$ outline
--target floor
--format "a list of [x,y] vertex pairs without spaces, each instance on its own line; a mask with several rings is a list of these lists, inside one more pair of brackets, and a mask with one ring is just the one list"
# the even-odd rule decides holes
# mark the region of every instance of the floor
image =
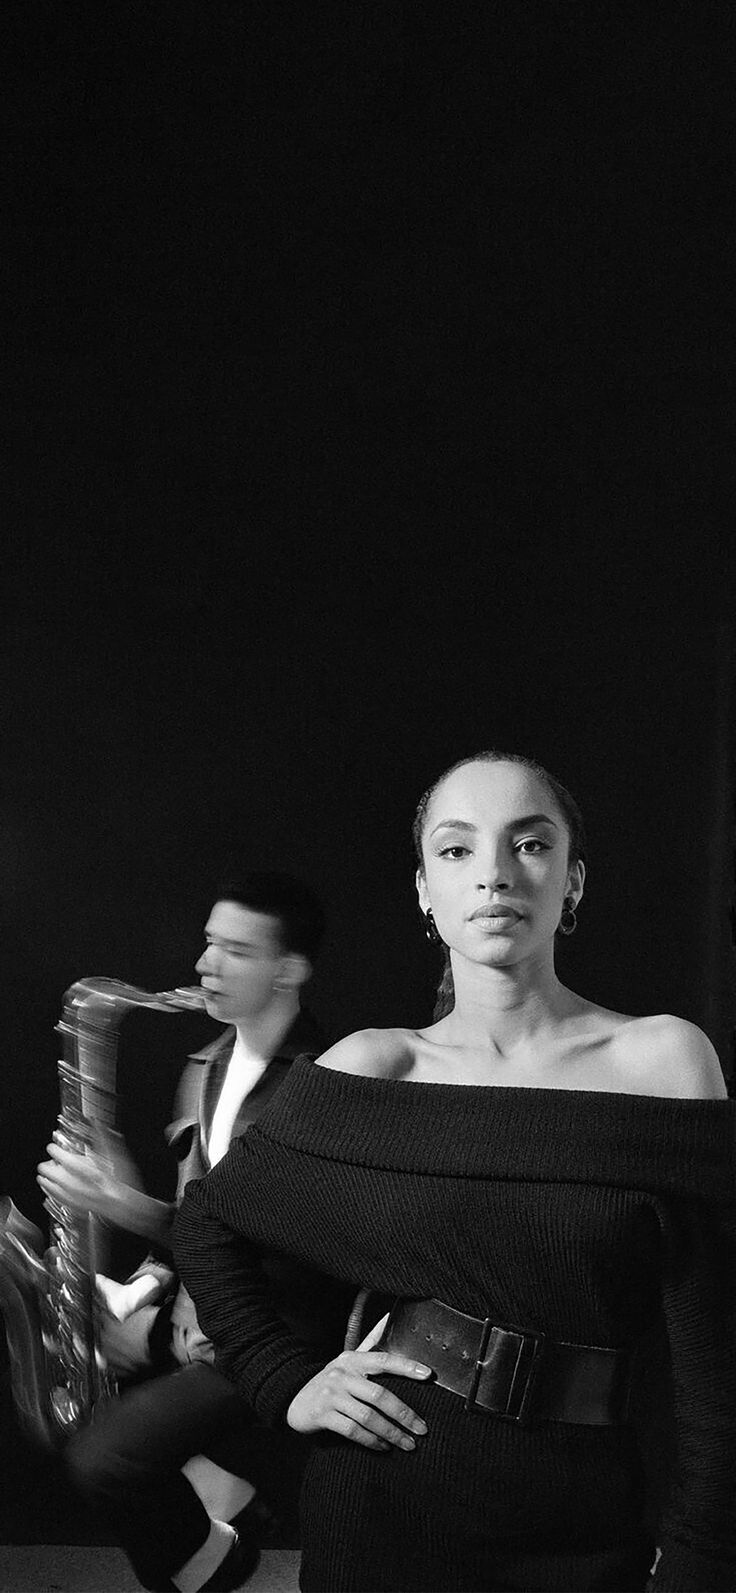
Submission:
[[[104,1546],[34,1545],[0,1546],[0,1587],[3,1593],[140,1593],[140,1585],[121,1550]],[[291,1550],[271,1550],[263,1552],[261,1564],[247,1583],[248,1593],[298,1593],[299,1552]]]
[[[26,1442],[18,1429],[8,1385],[4,1356],[0,1357],[0,1593],[140,1593],[140,1585],[122,1551],[111,1544],[107,1533],[67,1484],[57,1458]],[[249,1593],[298,1593],[299,1551],[287,1548],[263,1551],[261,1563],[246,1585]]]

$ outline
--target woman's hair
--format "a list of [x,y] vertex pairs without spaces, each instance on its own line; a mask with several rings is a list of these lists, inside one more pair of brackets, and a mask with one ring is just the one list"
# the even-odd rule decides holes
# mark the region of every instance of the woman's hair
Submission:
[[[537,776],[547,787],[564,819],[569,839],[569,860],[572,864],[585,859],[587,850],[583,819],[579,806],[565,785],[537,761],[525,755],[489,749],[459,760],[441,773],[424,793],[418,804],[412,827],[413,842],[419,869],[424,871],[424,863],[422,842],[427,812],[433,795],[446,778],[458,769],[474,763],[509,763],[519,765]],[[433,1018],[436,1022],[454,1007],[454,986],[448,947],[443,946],[444,968],[436,994]]]

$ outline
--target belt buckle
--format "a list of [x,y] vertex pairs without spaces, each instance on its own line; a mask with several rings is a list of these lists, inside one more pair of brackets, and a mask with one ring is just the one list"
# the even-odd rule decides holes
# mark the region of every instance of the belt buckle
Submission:
[[[486,1317],[483,1327],[480,1345],[470,1389],[465,1401],[466,1408],[484,1409],[501,1418],[522,1423],[529,1419],[531,1402],[546,1343],[546,1336],[509,1326],[502,1327]],[[493,1404],[487,1399],[478,1399],[484,1377],[491,1381],[496,1373],[495,1379],[501,1386],[498,1404]]]

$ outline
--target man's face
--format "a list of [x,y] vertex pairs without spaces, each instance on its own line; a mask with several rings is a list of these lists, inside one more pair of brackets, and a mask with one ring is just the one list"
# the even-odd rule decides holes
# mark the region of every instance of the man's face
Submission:
[[276,982],[285,958],[280,941],[279,919],[224,899],[215,903],[205,927],[206,947],[196,965],[201,981],[207,1011],[210,1016],[224,1023],[236,1023],[259,1016],[273,999]]

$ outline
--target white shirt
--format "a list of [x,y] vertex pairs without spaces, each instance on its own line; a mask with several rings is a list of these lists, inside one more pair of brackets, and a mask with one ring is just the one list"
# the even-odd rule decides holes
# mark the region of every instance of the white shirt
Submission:
[[235,1120],[244,1099],[253,1091],[268,1066],[268,1060],[250,1050],[237,1034],[234,1046],[214,1113],[207,1147],[210,1164],[214,1166],[227,1152]]

